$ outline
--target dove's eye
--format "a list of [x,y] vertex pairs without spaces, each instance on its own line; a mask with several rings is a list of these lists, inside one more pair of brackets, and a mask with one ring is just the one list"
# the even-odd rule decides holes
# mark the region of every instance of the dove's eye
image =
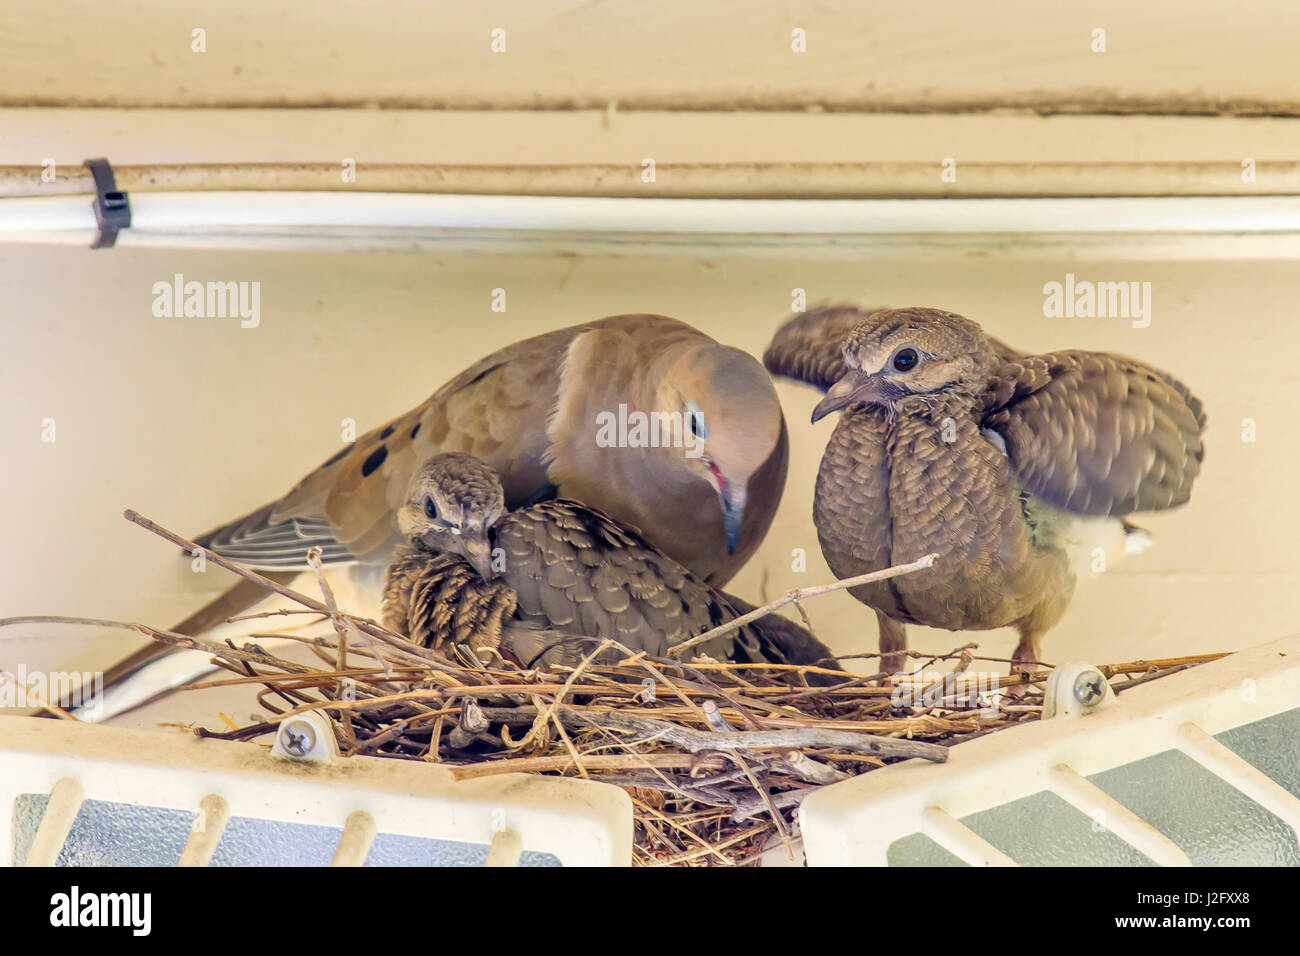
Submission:
[[425,496],[423,500],[423,508],[425,516],[431,521],[438,519],[438,511],[435,503],[431,496]]
[[695,403],[687,401],[686,406],[686,416],[688,420],[691,431],[696,437],[702,440],[708,438],[708,432],[702,411]]
[[902,349],[894,355],[893,364],[893,368],[898,371],[903,372],[910,370],[917,364],[919,356],[916,350],[910,347]]

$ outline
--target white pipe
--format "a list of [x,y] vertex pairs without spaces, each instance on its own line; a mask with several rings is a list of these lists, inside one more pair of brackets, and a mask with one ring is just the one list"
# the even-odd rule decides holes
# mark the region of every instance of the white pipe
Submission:
[[[121,234],[120,242],[190,234],[242,234],[245,230],[302,232],[319,239],[322,228],[382,234],[450,230],[523,232],[754,235],[847,235],[1013,233],[1219,233],[1300,233],[1300,196],[1017,199],[832,200],[737,200],[312,192],[230,191],[132,194],[133,224]],[[17,197],[0,201],[0,237],[30,241],[87,241],[94,235],[94,220],[88,196]]]

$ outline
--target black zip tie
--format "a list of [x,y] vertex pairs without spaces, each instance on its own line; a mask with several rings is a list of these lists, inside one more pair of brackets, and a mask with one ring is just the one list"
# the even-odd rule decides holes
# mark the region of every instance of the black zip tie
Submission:
[[97,234],[90,248],[94,249],[111,247],[115,244],[119,230],[131,227],[132,218],[128,194],[117,189],[114,175],[110,162],[104,158],[85,160],[84,165],[90,170],[96,187],[96,196],[92,204],[97,226]]

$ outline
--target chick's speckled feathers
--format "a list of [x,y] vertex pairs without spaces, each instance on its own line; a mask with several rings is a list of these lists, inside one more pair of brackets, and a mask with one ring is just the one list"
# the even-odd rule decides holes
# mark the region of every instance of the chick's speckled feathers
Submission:
[[[554,499],[503,515],[491,527],[494,577],[478,580],[455,555],[436,548],[460,548],[459,537],[432,539],[412,525],[410,543],[389,570],[385,591],[385,622],[428,647],[466,643],[483,646],[482,631],[501,636],[500,648],[527,665],[545,645],[539,634],[614,639],[629,648],[662,657],[668,649],[747,612],[750,606],[712,587],[648,543],[640,534],[599,511],[568,499]],[[772,617],[706,643],[699,651],[723,659],[809,663],[831,656],[813,637],[790,622]],[[452,482],[464,488],[495,479],[490,468],[470,456],[441,454],[420,469],[430,482],[413,481],[410,496],[418,501],[433,484],[445,491]],[[581,642],[557,640],[546,661],[573,661],[594,648]]]

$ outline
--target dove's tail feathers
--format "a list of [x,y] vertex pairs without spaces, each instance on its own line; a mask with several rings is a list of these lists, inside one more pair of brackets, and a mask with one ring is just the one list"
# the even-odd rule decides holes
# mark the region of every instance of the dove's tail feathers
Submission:
[[[171,628],[171,632],[196,637],[204,635],[225,622],[227,618],[238,615],[256,605],[271,593],[261,585],[242,579],[191,615]],[[155,660],[178,651],[178,648],[155,641],[151,641],[104,671],[103,686],[105,691],[117,686]],[[280,584],[287,585],[297,577],[297,572],[271,572],[265,576]],[[172,688],[160,687],[157,694],[152,694],[137,702],[135,707]],[[74,702],[64,701],[61,705],[71,708]]]
[[1140,554],[1155,546],[1157,540],[1149,531],[1133,523],[1127,519],[1122,519],[1121,524],[1124,534],[1124,549],[1126,554]]
[[330,523],[322,518],[293,518],[275,521],[274,502],[197,538],[196,543],[251,569],[292,571],[308,569],[307,552],[313,547],[321,548],[323,564],[347,564],[356,560],[347,547],[337,541]]

